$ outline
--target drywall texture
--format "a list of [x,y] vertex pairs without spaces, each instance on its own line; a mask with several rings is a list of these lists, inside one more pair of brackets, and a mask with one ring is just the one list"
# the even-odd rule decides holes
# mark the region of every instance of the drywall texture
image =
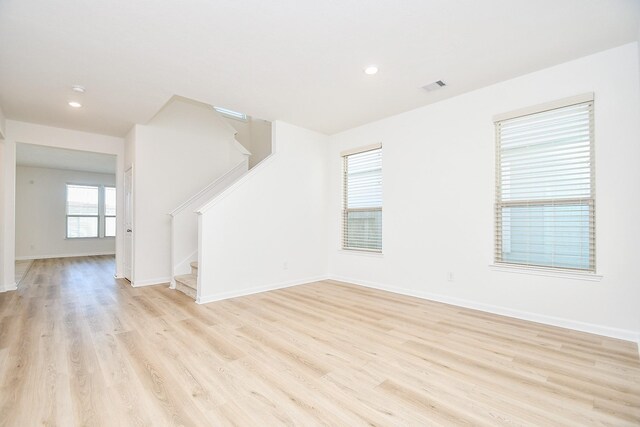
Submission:
[[[332,277],[441,300],[568,325],[632,339],[640,330],[638,311],[640,266],[640,185],[640,121],[638,65],[638,47],[633,43],[546,69],[332,136],[329,155],[330,196],[329,270]],[[597,282],[492,271],[489,266],[493,262],[494,132],[492,115],[580,94],[595,92],[595,130],[597,257],[597,273],[604,278]],[[344,149],[377,142],[383,142],[383,256],[373,257],[340,250],[341,172],[340,152]],[[448,272],[453,273],[453,281],[447,281]]]
[[235,130],[210,106],[174,96],[147,125],[138,125],[126,138],[126,164],[133,164],[133,237],[134,241],[133,274],[134,286],[168,282],[171,275],[170,247],[171,243],[170,212],[222,175],[245,160],[247,152],[234,138]]
[[326,172],[327,136],[280,122],[273,122],[276,152],[205,207],[200,219],[201,230],[199,276],[199,303],[237,295],[315,280],[326,276],[327,267],[326,216]]
[[122,259],[121,252],[123,231],[121,218],[123,217],[122,188],[122,179],[124,171],[124,140],[120,138],[29,123],[7,120],[2,163],[4,178],[2,187],[3,209],[4,216],[2,225],[4,232],[0,254],[0,260],[3,265],[3,282],[6,288],[14,283],[15,257],[15,187],[16,165],[16,142],[69,149],[96,152],[116,156],[116,188],[118,195],[117,203],[116,248],[116,275],[122,276]]
[[66,184],[115,186],[115,175],[32,167],[18,166],[16,174],[16,259],[30,259],[115,253],[115,238],[66,239]]

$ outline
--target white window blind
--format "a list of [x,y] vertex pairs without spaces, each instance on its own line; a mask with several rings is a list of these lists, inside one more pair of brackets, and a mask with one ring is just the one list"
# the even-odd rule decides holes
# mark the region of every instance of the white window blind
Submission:
[[104,187],[104,237],[115,237],[116,229],[116,189],[113,187]]
[[67,202],[66,200],[67,227],[66,234],[67,238],[77,238],[98,237],[99,203],[99,188],[95,186],[67,185]]
[[542,111],[517,117],[496,121],[496,150],[495,261],[499,263],[588,271],[595,272],[595,193],[593,123],[593,100],[575,103]]
[[67,219],[66,234],[66,238],[90,238],[115,237],[116,221],[116,191],[115,187],[67,184],[66,189],[66,215]]
[[379,144],[372,148],[366,149],[366,151],[343,153],[343,160],[344,164],[343,171],[343,236],[342,245],[343,249],[378,252],[382,252],[382,150]]

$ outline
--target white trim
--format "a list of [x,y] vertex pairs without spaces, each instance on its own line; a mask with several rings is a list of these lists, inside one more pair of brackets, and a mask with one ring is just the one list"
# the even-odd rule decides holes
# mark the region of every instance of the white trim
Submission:
[[566,270],[538,267],[530,267],[517,265],[499,264],[490,264],[489,267],[492,271],[522,274],[534,275],[550,277],[566,278],[570,279],[579,280],[599,282],[603,279],[603,276],[590,272],[582,272],[574,270]]
[[565,98],[545,103],[523,108],[500,114],[494,115],[493,119],[494,123],[497,122],[514,118],[542,112],[577,104],[594,101],[594,92],[589,92],[583,94]]
[[221,183],[240,169],[244,169],[243,167],[246,165],[247,159],[243,159],[243,160],[231,169],[216,179],[194,195],[174,209],[174,210],[169,213],[172,217],[175,216],[184,209],[200,197],[204,195],[219,184]]
[[341,157],[345,157],[351,155],[361,153],[378,149],[382,148],[382,143],[374,143],[376,144],[372,144],[365,146],[363,146],[346,150],[345,150],[340,153]]
[[442,295],[396,287],[373,282],[365,281],[339,276],[330,276],[330,279],[366,287],[448,304],[482,311],[485,312],[543,324],[625,340],[633,342],[640,342],[640,331],[616,328],[552,316],[543,315],[535,313],[518,310]]
[[262,172],[260,171],[268,164],[272,162],[277,155],[277,152],[273,152],[265,158],[228,187],[217,195],[215,197],[195,211],[197,214],[202,215],[222,200],[232,193],[255,175]]
[[13,283],[8,285],[3,288],[0,288],[0,293],[4,292],[13,291],[17,290],[17,285],[14,281]]
[[111,255],[115,255],[115,251],[110,251],[106,252],[86,253],[64,254],[56,254],[38,255],[20,256],[16,256],[14,260],[32,260],[43,259],[62,258],[77,257],[94,256]]
[[171,280],[171,278],[169,277],[162,277],[158,278],[142,280],[136,280],[133,282],[131,282],[132,287],[142,287],[156,285],[165,284],[169,284]]
[[320,275],[307,278],[295,280],[291,280],[274,284],[259,286],[242,290],[223,292],[205,296],[198,296],[196,299],[196,303],[200,304],[204,304],[217,301],[260,293],[290,287],[326,280],[330,277],[326,275]]

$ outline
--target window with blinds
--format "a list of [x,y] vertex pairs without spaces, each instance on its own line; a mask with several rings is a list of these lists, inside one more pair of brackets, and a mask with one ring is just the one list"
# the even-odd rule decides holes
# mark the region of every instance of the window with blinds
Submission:
[[66,184],[66,215],[67,219],[66,234],[67,239],[114,237],[116,232],[116,191],[115,187]]
[[366,148],[343,153],[343,234],[342,245],[343,249],[376,252],[382,252],[382,151],[380,143]]
[[495,259],[497,263],[576,270],[595,272],[595,193],[593,123],[593,96],[592,94],[567,101],[555,103],[537,111],[496,121],[496,150]]

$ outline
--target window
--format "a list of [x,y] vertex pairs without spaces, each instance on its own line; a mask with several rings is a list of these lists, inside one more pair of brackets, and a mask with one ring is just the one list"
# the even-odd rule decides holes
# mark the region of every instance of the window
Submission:
[[589,94],[571,99],[557,102],[526,113],[515,113],[496,119],[496,193],[495,216],[496,220],[495,259],[497,263],[576,270],[595,272],[595,193],[593,123],[593,95]]
[[[66,184],[66,217],[67,221],[66,230],[66,238],[87,238],[110,237],[115,236],[115,205],[116,199],[115,188],[111,187]],[[104,231],[101,236],[101,229]],[[99,224],[104,224],[102,228]]]
[[247,121],[247,115],[243,113],[235,111],[221,107],[214,107],[215,110],[225,116],[238,120],[243,121]]
[[115,237],[116,223],[116,191],[114,187],[104,187],[105,200],[104,205],[104,219],[105,223],[104,230],[104,237]]
[[343,249],[377,252],[382,252],[382,152],[381,145],[377,144],[363,149],[343,153],[343,234],[342,245]]
[[74,238],[98,237],[99,205],[99,187],[75,185],[67,185],[67,238]]

